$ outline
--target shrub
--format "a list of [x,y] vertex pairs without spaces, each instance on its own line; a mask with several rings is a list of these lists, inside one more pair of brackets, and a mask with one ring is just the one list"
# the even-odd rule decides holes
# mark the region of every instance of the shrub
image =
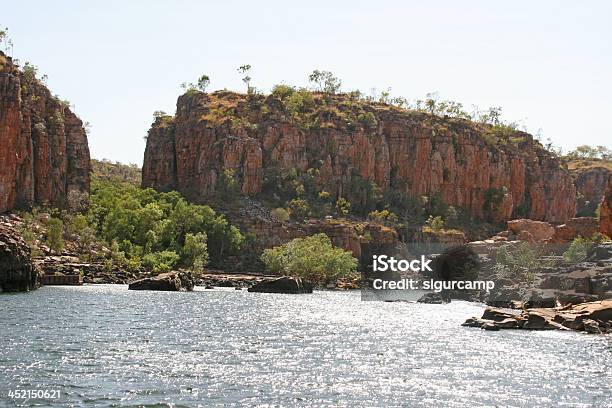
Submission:
[[278,84],[273,87],[272,91],[272,95],[281,99],[281,100],[285,100],[296,92],[296,90],[294,87],[282,84]]
[[61,219],[57,218],[51,217],[47,224],[47,243],[52,250],[58,253],[62,251],[64,247],[63,232],[63,223]]
[[592,247],[593,241],[586,239],[581,236],[577,236],[572,242],[567,250],[563,254],[564,259],[571,262],[580,262],[586,260],[588,250]]
[[379,223],[383,223],[396,224],[399,220],[396,214],[386,209],[380,211],[376,210],[369,213],[368,217],[371,221]]
[[522,242],[514,247],[509,245],[498,248],[496,255],[496,263],[495,268],[501,275],[531,283],[535,278],[535,270],[540,267],[551,264],[541,259],[542,253],[536,248],[532,248],[528,242]]
[[310,206],[306,200],[302,199],[292,199],[288,204],[288,211],[292,219],[297,220],[302,220],[305,218],[309,217],[310,213]]
[[350,252],[333,246],[329,237],[322,233],[303,238],[298,238],[275,248],[265,250],[261,258],[268,271],[274,274],[296,276],[317,284],[324,284],[333,280],[350,275],[356,271],[357,261]]
[[160,252],[150,253],[144,256],[142,260],[142,266],[146,268],[151,269],[153,273],[157,274],[170,271],[178,262],[180,258],[176,252],[172,251],[165,250]]
[[220,175],[218,181],[218,191],[221,193],[222,197],[229,200],[234,199],[240,194],[241,190],[240,186],[236,178],[235,174],[235,170],[231,169],[224,169]]
[[280,222],[284,222],[288,221],[290,217],[289,213],[286,209],[282,208],[277,208],[272,210],[270,214],[272,218],[276,221]]
[[443,229],[445,223],[442,217],[440,216],[435,216],[430,215],[427,220],[426,223],[431,229],[435,231],[439,231]]
[[339,214],[343,216],[345,216],[349,214],[351,206],[350,202],[344,198],[340,197],[336,202],[336,208]]

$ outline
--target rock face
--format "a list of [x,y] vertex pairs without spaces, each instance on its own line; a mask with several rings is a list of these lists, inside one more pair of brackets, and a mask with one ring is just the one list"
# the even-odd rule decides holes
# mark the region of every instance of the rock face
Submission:
[[30,248],[14,229],[4,224],[0,224],[0,292],[28,291],[34,289],[38,286],[38,273],[32,261]]
[[602,201],[609,178],[612,172],[608,166],[603,163],[599,163],[594,161],[585,163],[579,162],[570,163],[570,170],[574,180],[578,195],[577,204],[577,216],[594,216],[598,205]]
[[579,236],[586,238],[590,238],[598,232],[599,228],[599,223],[596,218],[592,217],[569,218],[564,224],[555,225],[545,222],[523,219],[511,220],[507,222],[507,229],[484,241],[471,242],[470,244],[475,250],[481,244],[498,246],[513,241],[522,241],[532,243],[538,243],[561,244],[570,243],[575,238]]
[[273,280],[263,280],[249,288],[247,292],[272,293],[297,294],[313,293],[313,285],[304,281],[300,278],[292,277],[281,277]]
[[600,210],[600,232],[608,237],[612,237],[612,174],[608,179],[607,185],[603,199],[601,203]]
[[0,212],[31,205],[35,203],[41,204],[45,203],[56,206],[64,206],[70,194],[88,194],[90,181],[90,159],[86,133],[81,120],[69,109],[66,103],[53,96],[45,86],[30,73],[24,73],[14,65],[11,58],[0,52],[0,164]]
[[500,221],[520,216],[561,223],[576,214],[576,190],[569,172],[529,134],[519,132],[501,142],[492,135],[490,127],[460,119],[442,118],[381,104],[353,100],[347,95],[314,95],[312,106],[304,108],[306,113],[293,115],[283,100],[276,96],[247,96],[224,91],[211,94],[189,92],[179,97],[175,117],[158,118],[149,132],[143,167],[143,186],[163,190],[176,189],[192,200],[201,201],[218,189],[225,170],[232,170],[243,194],[254,195],[262,191],[265,176],[275,170],[306,172],[312,168],[319,188],[356,203],[364,196],[364,189],[373,184],[382,190],[390,188],[417,196],[438,196],[447,204],[462,208],[477,217]]
[[520,313],[511,313],[488,307],[481,318],[473,317],[466,321],[462,326],[475,327],[491,330],[491,326],[498,329],[554,330],[575,330],[598,334],[612,332],[612,300],[605,300],[601,301],[591,302],[555,308],[540,308],[528,309]]
[[169,291],[192,291],[194,286],[194,282],[190,273],[172,271],[174,272],[163,273],[156,276],[135,281],[129,284],[129,290],[146,290]]

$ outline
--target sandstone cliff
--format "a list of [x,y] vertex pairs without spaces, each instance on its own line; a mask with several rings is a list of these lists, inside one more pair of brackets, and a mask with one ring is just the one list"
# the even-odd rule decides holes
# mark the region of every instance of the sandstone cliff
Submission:
[[608,237],[612,237],[612,175],[608,178],[607,187],[601,204],[600,211],[600,232]]
[[612,165],[609,161],[597,160],[574,160],[569,163],[568,167],[573,177],[578,194],[577,201],[577,216],[594,216],[598,205],[602,201],[609,177],[612,173]]
[[35,203],[63,206],[70,192],[88,193],[90,180],[90,159],[86,133],[81,120],[61,101],[30,73],[25,73],[14,64],[11,58],[0,52],[0,164],[0,212],[31,205]]
[[212,94],[189,92],[178,98],[176,116],[158,118],[149,132],[143,167],[143,186],[164,190],[176,189],[192,200],[201,201],[220,187],[224,170],[233,170],[243,194],[254,195],[262,191],[265,174],[274,169],[289,170],[301,173],[313,168],[314,180],[320,189],[356,202],[366,194],[363,187],[373,183],[382,191],[389,189],[410,193],[414,197],[438,195],[445,203],[464,209],[473,216],[498,222],[519,216],[560,223],[575,215],[576,191],[570,175],[559,160],[548,152],[528,134],[519,131],[503,137],[493,136],[491,127],[460,119],[443,118],[378,103],[370,103],[343,95],[314,94],[309,101],[284,100],[281,96],[242,95],[221,90]]
[[34,289],[38,286],[38,271],[32,260],[30,248],[13,227],[8,223],[0,219],[0,292],[26,291]]

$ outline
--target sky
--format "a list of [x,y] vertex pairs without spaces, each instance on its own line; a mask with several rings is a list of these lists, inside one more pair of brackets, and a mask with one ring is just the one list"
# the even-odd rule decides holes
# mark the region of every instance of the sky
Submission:
[[92,158],[142,164],[146,134],[156,110],[173,113],[182,82],[194,82],[202,73],[211,76],[211,89],[245,90],[236,68],[247,63],[252,66],[252,85],[267,93],[275,83],[308,86],[308,74],[314,69],[330,70],[342,80],[344,90],[360,89],[367,94],[391,88],[391,94],[414,100],[436,91],[440,98],[462,102],[466,107],[502,106],[504,119],[522,122],[532,134],[541,129],[542,140],[550,139],[566,151],[582,144],[612,146],[612,23],[612,2],[608,1],[458,1],[361,1],[357,0],[259,1],[46,1],[10,1],[1,8],[0,25],[7,27],[14,44],[13,57],[38,66],[52,92],[71,102],[77,114],[91,125],[89,136]]

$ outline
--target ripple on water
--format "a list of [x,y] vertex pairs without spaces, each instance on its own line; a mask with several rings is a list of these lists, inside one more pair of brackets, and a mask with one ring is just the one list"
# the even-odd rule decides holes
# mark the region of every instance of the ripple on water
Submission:
[[359,293],[321,292],[302,296],[258,294],[244,291],[196,291],[192,293],[149,292],[128,292],[125,286],[103,285],[76,287],[47,287],[22,295],[1,296],[0,369],[2,373],[0,404],[9,388],[61,388],[63,405],[86,406],[158,406],[263,405],[300,406],[513,406],[607,406],[612,396],[612,350],[610,337],[558,332],[485,331],[461,327],[460,322],[482,312],[481,306],[460,302],[443,305],[361,302]]

